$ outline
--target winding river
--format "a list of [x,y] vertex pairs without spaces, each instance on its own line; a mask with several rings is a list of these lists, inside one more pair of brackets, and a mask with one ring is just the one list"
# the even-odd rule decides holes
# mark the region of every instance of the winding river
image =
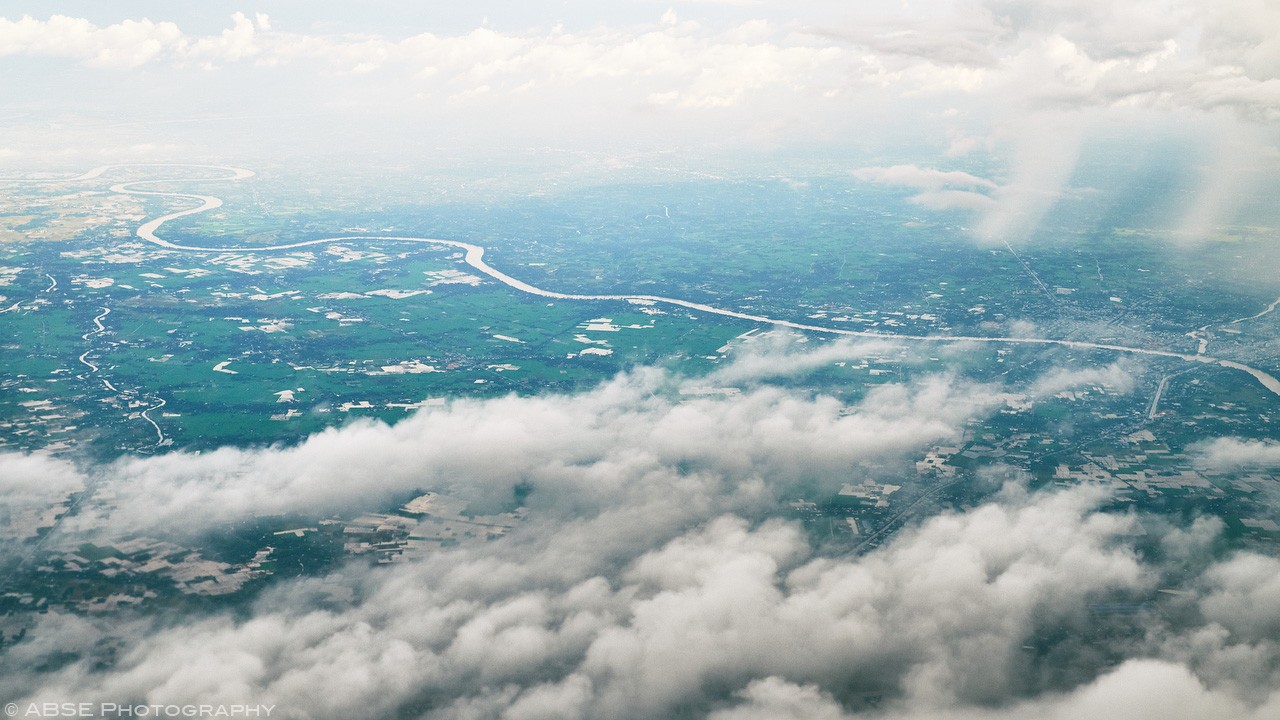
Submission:
[[[1280,380],[1266,372],[1238,362],[1209,356],[1201,352],[1187,353],[1106,343],[1048,338],[941,335],[918,335],[854,330],[801,323],[731,310],[672,297],[634,294],[580,294],[551,291],[528,284],[493,267],[484,260],[485,248],[456,240],[432,238],[376,235],[345,235],[283,244],[254,246],[220,246],[186,245],[170,242],[157,235],[157,231],[168,221],[209,211],[222,206],[222,200],[216,196],[174,192],[140,188],[153,185],[192,182],[236,181],[252,177],[253,171],[229,166],[157,164],[151,167],[187,167],[225,171],[230,174],[222,178],[194,177],[125,182],[110,186],[113,192],[131,195],[189,199],[198,202],[197,206],[156,217],[139,226],[135,234],[140,239],[166,249],[201,252],[260,252],[283,251],[342,242],[365,241],[420,243],[458,248],[464,251],[464,261],[474,269],[512,288],[528,294],[555,299],[585,301],[636,301],[675,306],[706,313],[809,332],[851,337],[944,343],[989,343],[1023,345],[1061,346],[1073,349],[1098,350],[1173,358],[1185,361],[1219,366],[1247,373],[1269,391],[1280,396]],[[62,183],[94,179],[114,168],[140,166],[136,165],[110,165],[96,168]],[[1274,304],[1254,317],[1259,317],[1275,308]]]

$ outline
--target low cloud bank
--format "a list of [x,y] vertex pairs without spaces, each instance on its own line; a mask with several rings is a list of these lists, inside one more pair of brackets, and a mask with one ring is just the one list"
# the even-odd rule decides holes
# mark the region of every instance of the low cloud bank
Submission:
[[1251,468],[1280,468],[1280,443],[1273,440],[1249,440],[1238,438],[1219,438],[1201,443],[1195,447],[1197,463],[1204,469],[1222,471]]
[[[252,449],[227,448],[201,453],[177,452],[150,458],[131,458],[85,472],[63,463],[58,470],[96,484],[99,496],[113,506],[109,514],[91,504],[82,511],[79,525],[145,532],[200,531],[263,514],[301,513],[314,515],[375,509],[418,489],[445,489],[481,508],[509,504],[516,486],[532,488],[531,510],[561,518],[671,502],[737,510],[735,503],[775,502],[791,492],[837,489],[862,467],[894,459],[931,443],[955,438],[967,419],[984,413],[993,401],[984,386],[940,375],[908,385],[886,385],[870,390],[862,401],[850,407],[833,398],[756,383],[730,398],[689,394],[693,385],[659,370],[641,369],[579,394],[455,401],[442,408],[426,409],[393,426],[366,421],[318,433],[296,446]],[[773,373],[800,372],[854,351],[849,346],[816,349],[814,358],[770,346],[764,357],[774,357]],[[764,371],[754,355],[724,371],[727,377],[743,381]]]
[[[683,381],[658,370],[640,370],[580,394],[456,402],[391,426],[363,423],[325,432],[291,448],[237,449],[129,460],[96,469],[9,455],[0,460],[6,470],[32,463],[61,483],[90,482],[115,503],[114,512],[98,511],[104,534],[139,528],[164,534],[213,528],[262,513],[360,511],[417,488],[446,488],[478,505],[508,503],[515,485],[531,487],[529,519],[501,541],[442,550],[390,568],[344,565],[340,575],[281,582],[241,612],[162,617],[118,616],[110,622],[54,615],[0,655],[0,699],[17,702],[274,703],[279,717],[548,718],[762,718],[1271,717],[1280,706],[1280,560],[1245,554],[1214,561],[1207,549],[1219,527],[1211,523],[1159,532],[1163,561],[1150,560],[1133,547],[1134,517],[1100,510],[1109,498],[1097,487],[1030,493],[1011,483],[984,505],[931,518],[864,556],[831,556],[796,522],[776,518],[778,503],[807,488],[832,490],[875,466],[957,437],[970,419],[990,411],[993,388],[945,376],[877,388],[855,405],[758,383],[726,398],[680,395]],[[1140,632],[1112,635],[1098,603],[1148,600],[1176,576],[1180,590],[1163,611],[1129,620]],[[786,349],[769,346],[791,368],[811,367]],[[351,600],[334,600],[334,587],[351,589]],[[740,378],[763,375],[744,364]]]

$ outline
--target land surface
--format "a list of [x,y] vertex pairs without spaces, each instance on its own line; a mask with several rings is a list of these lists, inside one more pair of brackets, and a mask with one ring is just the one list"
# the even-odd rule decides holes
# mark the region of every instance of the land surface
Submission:
[[[355,202],[305,212],[246,169],[192,166],[106,166],[74,177],[12,182],[1,216],[15,238],[0,249],[0,321],[9,340],[0,349],[0,449],[98,461],[175,452],[290,444],[361,418],[390,424],[460,399],[580,391],[634,368],[657,365],[678,376],[688,397],[731,397],[757,380],[735,378],[734,364],[786,341],[794,353],[843,338],[853,343],[832,358],[777,381],[852,405],[882,386],[938,375],[959,375],[1000,388],[996,412],[973,420],[962,438],[927,449],[904,464],[861,470],[777,508],[844,551],[867,552],[922,516],[978,503],[999,476],[1041,485],[1101,484],[1113,489],[1118,504],[1187,517],[1206,512],[1224,519],[1234,543],[1271,547],[1280,536],[1280,515],[1263,498],[1277,479],[1266,472],[1216,473],[1193,462],[1196,443],[1219,436],[1273,440],[1280,383],[1275,380],[1278,288],[1221,271],[1266,250],[1246,240],[1172,252],[1158,231],[1142,226],[1086,235],[1067,211],[1033,246],[976,243],[957,217],[928,215],[885,190],[846,178],[716,180],[590,188],[552,197],[370,208]],[[348,517],[269,517],[197,548],[146,535],[103,547],[66,528],[83,507],[110,512],[110,502],[87,487],[71,490],[55,505],[6,511],[6,534],[25,547],[5,572],[5,612],[91,611],[213,597],[233,602],[292,572],[320,572],[354,554],[385,562],[451,544],[499,538],[523,519],[520,505],[476,515],[441,488],[424,487],[373,514]],[[1048,383],[1054,372],[1076,372],[1075,379]]]

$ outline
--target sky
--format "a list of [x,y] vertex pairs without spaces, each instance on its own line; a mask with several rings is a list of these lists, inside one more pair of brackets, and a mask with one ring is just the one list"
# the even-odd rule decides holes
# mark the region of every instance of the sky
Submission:
[[[1029,493],[1016,475],[992,475],[990,503],[930,519],[865,557],[827,557],[794,524],[766,518],[779,502],[956,439],[970,420],[992,414],[1001,389],[945,374],[884,386],[852,406],[786,388],[787,377],[868,349],[848,342],[807,348],[782,337],[740,355],[718,379],[747,387],[738,398],[679,400],[690,380],[647,367],[577,393],[453,402],[391,426],[365,422],[325,431],[296,446],[180,452],[89,467],[42,457],[0,454],[0,489],[11,504],[35,506],[91,482],[117,507],[95,519],[104,543],[138,529],[181,541],[248,519],[263,508],[282,513],[364,512],[434,479],[480,508],[500,507],[519,483],[534,483],[530,519],[503,542],[446,550],[422,562],[281,583],[243,612],[135,618],[112,628],[85,618],[46,617],[29,642],[0,654],[0,699],[276,704],[299,717],[548,718],[965,718],[1274,718],[1280,711],[1280,562],[1271,556],[1214,554],[1222,528],[1211,521],[1141,528],[1159,560],[1136,553],[1134,517],[1099,511],[1108,498],[1095,488]],[[1266,0],[959,0],[955,2],[646,2],[330,3],[326,2],[0,2],[0,172],[77,171],[112,162],[205,162],[365,177],[388,165],[495,168],[552,149],[595,178],[624,165],[767,174],[832,173],[905,191],[922,210],[973,212],[976,242],[1018,243],[1069,189],[1091,147],[1103,140],[1169,156],[1193,189],[1174,221],[1177,237],[1193,243],[1238,216],[1280,164],[1280,6]],[[1071,639],[1088,631],[1095,599],[1145,597],[1177,579],[1179,595],[1137,635],[1090,647]],[[1203,467],[1280,468],[1278,444],[1220,438],[1197,449]],[[1105,377],[1114,388],[1133,387],[1129,367],[1052,367],[1028,391],[1052,394]],[[1037,663],[1023,649],[1047,628],[1067,628]],[[875,714],[856,710],[869,694],[885,698]],[[90,659],[106,645],[116,648],[110,667]],[[43,660],[81,653],[87,658],[50,668]],[[332,587],[350,588],[351,601],[334,601]],[[385,467],[370,478],[371,454]]]
[[[1218,129],[1221,142],[1248,145],[1236,154],[1275,153],[1273,125],[1280,116],[1280,10],[1263,0],[1102,2],[1095,0],[1044,2],[689,2],[668,4],[635,0],[611,3],[360,3],[268,2],[256,7],[230,3],[58,3],[0,2],[0,60],[5,66],[3,161],[34,166],[64,156],[200,153],[227,157],[335,152],[335,138],[348,153],[428,153],[444,146],[465,155],[543,146],[598,152],[760,153],[780,149],[846,149],[866,154],[921,145],[938,160],[961,158],[1007,144],[1058,143],[1067,157],[1085,128],[1112,125],[1159,133],[1172,124]],[[1029,125],[1053,129],[1024,138]]]
[[[1121,149],[1122,173],[1152,172],[1132,158],[1154,156],[1193,187],[1172,229],[1192,242],[1252,212],[1267,212],[1280,152],[1280,9],[1265,0],[1148,0],[1119,4],[1100,0],[908,2],[591,2],[407,3],[369,3],[58,3],[0,2],[0,55],[5,91],[0,99],[0,171],[73,170],[106,162],[200,160],[261,168],[345,170],[353,183],[391,167],[490,168],[516,176],[528,161],[602,179],[619,166],[735,174],[829,174],[861,171],[868,181],[921,189],[915,202],[927,209],[977,212],[976,236],[994,243],[1027,235],[1071,185],[1089,148],[1105,141]],[[924,175],[935,171],[976,173],[977,185],[957,175]],[[901,166],[917,169],[915,176],[875,171]]]

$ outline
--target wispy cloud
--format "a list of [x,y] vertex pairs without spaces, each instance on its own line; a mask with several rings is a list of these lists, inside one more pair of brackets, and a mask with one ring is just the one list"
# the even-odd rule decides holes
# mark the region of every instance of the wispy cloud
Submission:
[[909,198],[911,202],[933,210],[949,210],[956,209],[978,211],[992,210],[997,203],[987,192],[996,190],[998,186],[993,181],[961,171],[946,171],[909,165],[897,165],[890,167],[867,167],[853,170],[854,176],[866,181],[893,186],[914,188],[923,191]]

